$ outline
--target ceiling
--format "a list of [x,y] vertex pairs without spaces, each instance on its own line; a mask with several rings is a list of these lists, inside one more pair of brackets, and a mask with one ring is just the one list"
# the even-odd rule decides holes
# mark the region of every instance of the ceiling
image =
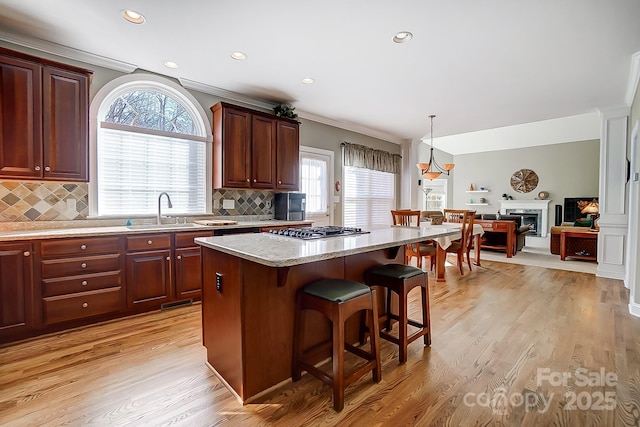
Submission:
[[[100,65],[128,71],[138,68],[178,78],[185,86],[238,99],[250,99],[264,103],[289,103],[302,117],[322,121],[394,142],[429,136],[429,114],[435,114],[434,135],[438,137],[594,113],[595,108],[626,104],[632,54],[640,51],[640,0],[542,0],[525,2],[509,0],[461,0],[451,1],[417,0],[395,2],[376,0],[328,0],[316,2],[296,0],[195,1],[143,0],[0,0],[0,39]],[[120,16],[123,9],[132,9],[144,15],[146,22],[139,25],[128,23]],[[397,45],[391,39],[398,31],[411,31],[413,40]],[[229,57],[234,50],[244,52],[248,58],[240,62]],[[180,67],[172,70],[162,65],[165,60],[175,61]],[[313,77],[314,84],[302,84],[302,78]]]

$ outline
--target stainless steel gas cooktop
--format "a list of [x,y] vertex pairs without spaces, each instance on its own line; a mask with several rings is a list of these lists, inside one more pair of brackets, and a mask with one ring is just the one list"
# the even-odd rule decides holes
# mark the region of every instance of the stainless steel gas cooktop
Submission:
[[368,231],[364,231],[360,228],[354,227],[328,226],[323,226],[319,227],[286,228],[285,229],[271,230],[270,233],[285,236],[307,240],[331,237],[342,236],[356,235],[369,233]]

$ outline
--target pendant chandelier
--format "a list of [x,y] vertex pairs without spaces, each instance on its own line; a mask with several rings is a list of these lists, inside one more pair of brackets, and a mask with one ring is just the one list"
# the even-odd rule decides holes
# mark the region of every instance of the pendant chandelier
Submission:
[[427,179],[432,180],[437,178],[443,173],[449,175],[451,170],[456,166],[452,163],[446,163],[441,166],[437,163],[434,156],[433,147],[433,119],[437,116],[433,115],[430,115],[431,123],[430,148],[430,157],[428,163],[419,163],[416,165],[420,170],[422,176]]

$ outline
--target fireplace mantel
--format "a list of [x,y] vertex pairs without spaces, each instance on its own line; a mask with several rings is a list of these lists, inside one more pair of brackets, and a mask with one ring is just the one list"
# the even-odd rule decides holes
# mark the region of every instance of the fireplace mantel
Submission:
[[540,237],[546,237],[548,229],[548,207],[551,200],[500,200],[500,213],[505,215],[507,209],[535,210],[539,210],[541,213],[541,224]]

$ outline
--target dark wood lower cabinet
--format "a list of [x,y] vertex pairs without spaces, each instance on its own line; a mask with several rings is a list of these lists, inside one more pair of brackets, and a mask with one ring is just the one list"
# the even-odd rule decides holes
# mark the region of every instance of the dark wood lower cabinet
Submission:
[[170,300],[172,293],[171,266],[171,249],[140,252],[126,255],[126,265],[127,301],[129,308],[138,307],[157,306]]
[[201,256],[199,247],[193,247],[189,248],[183,248],[175,250],[176,257],[175,262],[175,287],[176,295],[177,299],[199,298],[201,294]]
[[33,312],[34,299],[32,248],[31,243],[17,243],[15,244],[0,244],[0,343],[5,337],[22,333],[31,329],[34,323]]

